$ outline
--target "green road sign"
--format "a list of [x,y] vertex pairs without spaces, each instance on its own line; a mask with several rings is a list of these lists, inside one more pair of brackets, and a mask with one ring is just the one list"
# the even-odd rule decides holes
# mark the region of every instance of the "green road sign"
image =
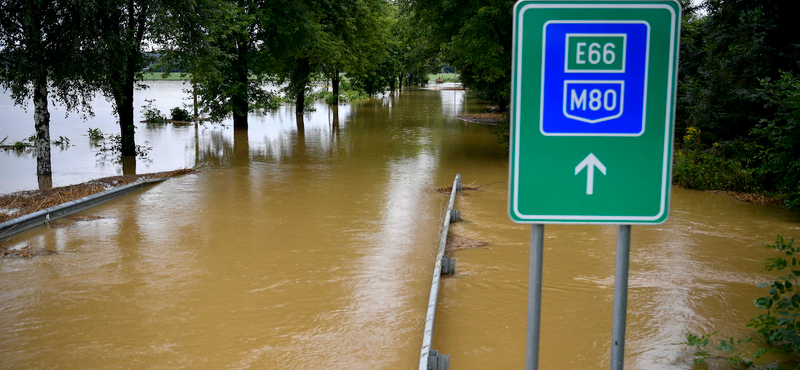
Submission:
[[514,11],[514,41],[511,114],[509,214],[513,221],[524,223],[591,223],[604,224],[661,223],[667,219],[670,193],[673,129],[680,19],[680,7],[677,1],[522,1],[516,3]]

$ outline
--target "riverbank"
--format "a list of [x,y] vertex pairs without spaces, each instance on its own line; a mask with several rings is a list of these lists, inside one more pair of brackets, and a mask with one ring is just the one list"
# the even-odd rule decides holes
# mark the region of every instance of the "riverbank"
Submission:
[[499,113],[482,113],[478,114],[467,114],[459,115],[455,116],[455,118],[468,122],[479,124],[490,125],[496,125],[506,119],[503,114]]
[[0,222],[6,221],[26,215],[47,208],[85,197],[112,188],[128,184],[140,179],[146,179],[172,177],[195,172],[195,169],[180,169],[180,170],[134,175],[115,176],[102,178],[82,183],[44,190],[34,190],[17,192],[0,196]]

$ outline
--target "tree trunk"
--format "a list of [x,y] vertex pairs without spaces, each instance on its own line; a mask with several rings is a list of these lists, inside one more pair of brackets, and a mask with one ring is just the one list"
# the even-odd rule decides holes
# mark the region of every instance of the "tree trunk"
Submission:
[[293,158],[301,159],[305,157],[306,151],[305,139],[304,122],[304,118],[303,114],[296,114],[297,134],[297,143],[295,147],[292,152],[293,154]]
[[119,117],[120,133],[121,156],[136,156],[135,133],[133,96],[134,90],[134,80],[132,72],[120,86],[116,86],[113,93],[118,116]]
[[137,170],[136,167],[136,156],[122,156],[121,159],[123,175],[135,175]]
[[129,156],[136,157],[134,110],[134,93],[135,77],[140,68],[141,55],[137,40],[141,41],[141,38],[137,38],[143,26],[141,19],[137,20],[135,16],[135,2],[132,0],[127,0],[127,27],[125,30],[126,35],[125,39],[126,43],[122,50],[124,54],[121,56],[124,64],[122,71],[124,75],[120,76],[121,82],[112,87],[114,97],[119,118],[121,145],[121,157]]
[[395,90],[396,85],[396,81],[393,77],[390,81],[389,86],[390,91],[392,94]]
[[303,114],[304,112],[305,100],[305,89],[298,89],[296,92],[296,114]]
[[368,95],[369,94],[371,97],[374,93],[373,86],[374,86],[374,82],[372,78],[368,78],[365,82],[365,89]]
[[246,130],[248,127],[248,120],[249,106],[248,87],[249,83],[248,68],[246,58],[243,54],[245,52],[240,49],[240,54],[234,62],[236,70],[236,90],[233,95],[231,100],[233,113],[234,130]]
[[310,67],[310,60],[307,58],[301,58],[296,61],[296,65],[291,77],[290,86],[294,93],[296,101],[296,114],[300,114],[304,113],[305,97],[305,88],[309,85]]
[[331,81],[332,83],[332,92],[333,96],[332,105],[338,105],[339,103],[339,85],[340,81],[339,76],[339,69],[335,70],[334,75]]
[[194,121],[199,121],[198,102],[197,83],[196,79],[194,75],[192,75],[192,86],[193,106]]
[[51,162],[50,134],[49,130],[50,116],[48,108],[48,93],[46,80],[40,80],[35,82],[33,88],[34,112],[34,120],[36,135],[37,173],[37,175],[49,175],[52,173]]
[[338,135],[339,131],[339,123],[340,125],[338,110],[338,105],[336,105],[332,107],[333,118],[332,116],[332,132],[334,135]]
[[242,129],[234,129],[233,157],[232,162],[233,166],[248,166],[250,162],[249,151],[249,141],[248,130]]
[[41,190],[48,190],[52,189],[53,184],[52,179],[52,174],[48,174],[44,175],[37,175],[38,185],[38,189]]
[[402,90],[403,84],[403,75],[400,75],[398,78],[399,83],[398,90]]

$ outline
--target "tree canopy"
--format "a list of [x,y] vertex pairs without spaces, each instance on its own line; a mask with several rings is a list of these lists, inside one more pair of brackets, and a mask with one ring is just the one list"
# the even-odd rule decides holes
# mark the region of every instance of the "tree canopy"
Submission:
[[416,24],[424,28],[424,35],[429,43],[426,51],[428,56],[439,61],[438,65],[450,65],[455,67],[461,78],[463,85],[475,92],[477,96],[502,110],[508,110],[510,88],[512,43],[512,11],[515,0],[474,0],[460,1],[438,0],[407,0],[407,8],[412,14]]
[[86,15],[82,11],[84,4],[81,0],[4,0],[0,4],[0,52],[0,85],[9,90],[16,104],[25,106],[29,98],[34,101],[34,125],[36,130],[37,174],[41,176],[51,175],[50,142],[49,124],[50,120],[49,101],[54,100],[64,105],[67,111],[82,111],[92,114],[88,102],[94,93],[92,87],[86,83],[84,72],[86,61],[79,51],[82,47],[83,29],[79,26]]

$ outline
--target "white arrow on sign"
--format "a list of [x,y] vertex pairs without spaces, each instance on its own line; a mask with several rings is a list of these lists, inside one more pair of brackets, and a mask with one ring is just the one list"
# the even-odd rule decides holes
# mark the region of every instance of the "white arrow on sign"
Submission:
[[575,168],[575,176],[579,173],[585,168],[587,168],[587,180],[586,195],[593,195],[594,175],[594,169],[597,168],[604,176],[606,173],[606,168],[597,158],[592,152],[587,157],[582,160]]

